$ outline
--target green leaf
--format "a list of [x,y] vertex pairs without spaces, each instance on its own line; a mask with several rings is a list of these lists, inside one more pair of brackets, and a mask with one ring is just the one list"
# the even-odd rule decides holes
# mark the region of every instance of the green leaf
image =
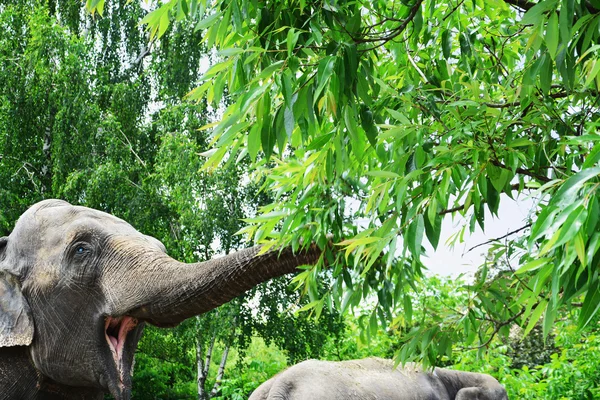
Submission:
[[434,250],[437,249],[441,233],[442,219],[441,215],[437,215],[433,224],[431,223],[429,218],[424,219],[426,235]]
[[352,151],[356,154],[357,159],[361,160],[364,154],[364,140],[358,131],[358,122],[355,113],[354,109],[350,106],[346,106],[344,109],[344,118],[345,126],[347,130],[350,137],[350,142],[352,146]]
[[506,184],[510,179],[509,171],[502,169],[491,164],[488,164],[486,168],[491,183],[497,192],[502,192]]
[[528,146],[535,145],[532,141],[527,138],[518,138],[516,139],[511,141],[508,145],[509,148],[523,147]]
[[561,228],[556,242],[553,247],[557,247],[562,245],[572,239],[580,232],[587,217],[587,209],[583,206],[579,206],[571,212]]
[[317,300],[315,300],[310,302],[302,307],[297,311],[298,313],[316,308],[320,305],[322,306],[323,300],[321,299]]
[[199,31],[210,27],[214,25],[214,24],[223,14],[222,12],[218,11],[217,12],[212,14],[205,18],[199,21],[198,22],[194,28],[194,32],[198,32]]
[[291,108],[293,104],[293,97],[294,93],[292,87],[292,82],[290,72],[286,70],[281,76],[282,86],[281,87],[283,96],[285,101],[286,107]]
[[[412,125],[409,119],[404,114],[393,109],[387,108],[386,110],[390,115],[391,116],[401,123],[405,125]],[[405,127],[401,127],[402,130]]]
[[424,219],[422,214],[418,214],[408,228],[406,235],[406,239],[410,250],[413,256],[417,259],[419,259],[421,252],[421,248],[425,226]]
[[87,11],[93,15],[96,11],[102,17],[103,13],[105,0],[87,0],[86,3],[86,7]]
[[[413,311],[412,302],[411,297],[408,295],[404,295],[403,300],[403,310],[408,324],[411,324]],[[400,285],[400,282],[396,284]]]
[[326,84],[328,83],[334,68],[336,60],[336,57],[332,56],[327,56],[320,61],[317,72],[317,85],[316,89],[314,93],[314,102],[317,101]]
[[158,33],[158,38],[161,38],[164,34],[168,28],[170,24],[169,14],[168,9],[165,9],[160,18],[160,23]]
[[574,0],[562,0],[561,3],[559,19],[560,35],[562,43],[569,43],[571,40],[571,29],[574,18],[573,17],[575,13],[574,6]]
[[557,13],[553,12],[550,15],[546,29],[545,41],[548,51],[553,60],[555,59],[558,46],[559,38],[558,18]]
[[528,10],[523,16],[521,20],[521,24],[526,25],[530,24],[537,25],[542,22],[544,13],[555,8],[558,0],[543,0]]
[[586,86],[590,86],[591,82],[595,80],[598,75],[600,71],[600,61],[596,59],[594,60],[593,61],[593,66],[590,68],[586,78],[586,80],[584,84]]
[[581,310],[578,324],[581,329],[588,325],[593,318],[598,312],[600,308],[600,299],[599,280],[596,278],[590,285],[587,291]]
[[375,310],[372,311],[369,323],[369,328],[371,332],[371,335],[374,336],[377,334],[378,326],[377,316]]
[[241,48],[235,47],[229,47],[231,48],[227,48],[220,50],[219,49],[218,55],[223,57],[227,57],[237,55],[245,52],[245,50]]
[[567,179],[552,198],[550,204],[556,207],[567,205],[573,203],[578,192],[587,181],[594,178],[600,174],[600,167],[593,167],[579,172]]
[[284,122],[285,130],[287,135],[291,140],[291,138],[295,124],[295,120],[293,112],[293,109],[289,107],[285,107],[284,112]]
[[396,179],[401,178],[401,176],[391,171],[377,170],[372,170],[374,171],[369,171],[368,170],[367,175],[377,177],[392,179]]
[[527,326],[523,333],[523,336],[527,336],[532,329],[536,325],[544,311],[545,311],[548,304],[548,301],[544,300],[541,300],[532,313]]
[[520,275],[530,271],[533,271],[540,268],[545,265],[553,259],[549,258],[539,258],[541,259],[534,260],[527,263],[520,267],[515,273],[518,275]]
[[451,34],[449,30],[444,30],[441,37],[442,50],[443,56],[446,60],[450,58],[451,54],[452,46],[452,38]]
[[597,143],[587,155],[585,160],[583,164],[582,165],[582,169],[587,169],[597,164],[600,159],[600,143]]
[[418,36],[421,31],[423,25],[423,21],[422,8],[419,4],[416,14],[415,14],[412,22],[413,22],[414,29],[413,27],[413,34],[416,36],[414,37]]
[[259,124],[254,124],[250,130],[248,136],[247,143],[248,151],[254,163],[261,146],[261,130]]
[[378,132],[373,120],[373,115],[370,109],[366,107],[362,107],[360,114],[361,120],[361,124],[366,134],[367,138],[372,146],[375,147],[377,143],[377,138]]
[[554,301],[550,301],[546,309],[546,312],[544,316],[543,325],[543,335],[545,340],[551,332],[554,327],[554,325],[556,318],[557,308]]
[[185,19],[188,11],[187,6],[186,0],[179,0],[177,4],[176,21],[181,21]]
[[274,63],[263,69],[253,80],[253,82],[259,82],[271,77],[275,71],[279,70],[283,67],[284,61],[278,61]]
[[262,116],[260,121],[261,127],[261,145],[264,153],[267,160],[269,159],[272,153],[274,145],[276,141],[276,137],[275,133],[271,128],[271,117],[270,115],[271,99],[268,92],[262,97],[261,103],[260,101],[261,106],[259,112]]
[[540,79],[540,86],[544,94],[547,95],[550,93],[553,77],[553,60],[549,57],[545,57],[543,62],[539,71]]
[[575,237],[573,241],[573,244],[578,257],[580,262],[582,266],[586,266],[587,264],[587,259],[586,255],[585,242],[583,237],[583,233],[580,231]]
[[297,32],[293,27],[288,30],[286,42],[287,44],[287,51],[288,57],[291,57],[293,53],[294,48],[298,39],[300,32]]

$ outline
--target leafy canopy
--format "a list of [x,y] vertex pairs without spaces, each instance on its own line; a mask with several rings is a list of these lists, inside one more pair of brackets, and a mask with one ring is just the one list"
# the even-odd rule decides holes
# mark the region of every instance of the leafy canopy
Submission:
[[[566,0],[489,0],[318,1],[172,0],[160,3],[142,19],[152,40],[161,39],[174,19],[191,31],[200,31],[206,48],[214,48],[218,58],[187,98],[210,103],[216,109],[225,97],[228,104],[217,121],[206,126],[213,137],[204,170],[213,170],[249,156],[254,180],[264,179],[264,189],[275,197],[241,231],[253,240],[268,246],[317,242],[324,245],[330,232],[342,251],[328,255],[333,281],[327,296],[318,296],[315,287],[321,265],[302,272],[295,280],[308,293],[317,316],[325,305],[337,304],[342,310],[376,294],[370,328],[388,324],[400,309],[410,324],[411,293],[420,277],[424,241],[438,247],[442,220],[459,213],[469,221],[468,229],[486,228],[485,210],[496,216],[501,198],[531,195],[537,200],[525,225],[527,237],[493,247],[489,260],[507,259],[502,272],[490,277],[485,266],[475,285],[466,287],[469,300],[451,309],[435,326],[417,326],[415,346],[399,353],[404,360],[417,352],[433,363],[458,331],[475,345],[485,345],[495,333],[507,333],[511,322],[521,323],[528,332],[543,315],[545,334],[549,333],[558,309],[585,295],[579,325],[588,323],[600,307],[600,282],[597,269],[600,243],[598,185],[600,146],[596,129],[598,117],[600,1]],[[87,1],[88,9],[102,14],[103,0]]]

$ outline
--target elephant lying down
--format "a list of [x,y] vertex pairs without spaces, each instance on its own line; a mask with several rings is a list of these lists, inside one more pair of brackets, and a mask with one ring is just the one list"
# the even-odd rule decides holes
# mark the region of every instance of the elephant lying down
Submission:
[[508,400],[507,393],[497,380],[488,375],[437,368],[433,371],[423,371],[412,365],[394,370],[392,361],[378,358],[368,358],[366,359],[337,362],[310,360],[302,362],[273,377],[255,390],[248,400],[428,400]]

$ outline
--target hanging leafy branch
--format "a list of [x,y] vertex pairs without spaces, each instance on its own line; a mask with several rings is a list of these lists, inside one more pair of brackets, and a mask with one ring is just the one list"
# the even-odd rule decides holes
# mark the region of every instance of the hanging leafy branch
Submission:
[[[514,321],[529,327],[543,318],[545,334],[549,331],[560,307],[568,307],[577,297],[584,296],[580,322],[584,326],[600,308],[598,197],[600,146],[598,138],[600,70],[599,45],[600,4],[595,0],[491,1],[334,1],[219,1],[173,0],[161,3],[142,20],[152,37],[161,38],[174,18],[202,33],[205,46],[215,49],[220,58],[200,79],[200,85],[187,95],[190,101],[206,101],[216,109],[225,95],[229,101],[219,120],[206,126],[212,137],[203,170],[212,171],[224,164],[250,157],[253,174],[275,198],[240,231],[256,242],[270,246],[325,241],[330,232],[342,251],[336,256],[329,255],[333,282],[326,298],[312,297],[321,265],[301,273],[296,279],[317,309],[325,304],[354,305],[373,294],[379,300],[373,310],[371,326],[388,325],[396,312],[408,312],[406,299],[421,274],[424,239],[437,248],[443,218],[459,213],[468,220],[470,230],[487,225],[486,210],[497,217],[501,200],[532,193],[538,200],[531,212],[526,242],[512,248],[509,261],[519,266],[503,275],[503,286],[475,285],[473,303],[433,326],[421,326],[413,335],[423,338],[424,358],[438,354],[457,329],[475,345],[487,344],[489,335],[505,329],[501,321]],[[498,255],[508,252],[497,246]]]

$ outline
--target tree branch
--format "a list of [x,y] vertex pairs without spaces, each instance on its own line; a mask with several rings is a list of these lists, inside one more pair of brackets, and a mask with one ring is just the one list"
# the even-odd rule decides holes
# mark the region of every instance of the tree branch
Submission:
[[515,7],[519,8],[524,11],[527,11],[537,4],[533,3],[532,3],[526,0],[504,0],[505,2],[506,3]]
[[524,226],[515,230],[512,231],[500,237],[491,239],[485,242],[476,245],[472,247],[465,252],[465,254],[479,247],[495,242],[499,241],[519,232],[520,232],[532,226],[532,223],[529,223]]
[[[512,323],[522,315],[525,313],[526,308],[522,308],[520,312],[519,312],[509,319],[505,321],[491,321],[495,326],[494,330],[487,341],[482,344],[478,346],[462,348],[464,350],[477,350],[488,346],[492,341],[496,335],[497,335],[501,328]],[[538,302],[536,305],[540,303]]]
[[[451,213],[458,211],[460,211],[464,209],[464,205],[460,205],[449,209],[442,210],[438,212],[438,215],[443,215]],[[520,184],[516,183],[510,186],[511,190],[517,190],[520,188]]]
[[[492,108],[506,108],[519,106],[521,104],[519,100],[514,102],[504,103],[485,103],[486,106]],[[562,92],[553,93],[546,95],[549,97],[553,99],[557,99],[566,97],[570,94],[562,90]]]
[[218,371],[214,385],[210,393],[210,398],[215,397],[219,391],[222,383],[225,368],[230,348],[230,344],[227,344],[222,355],[222,356]]
[[438,215],[443,215],[451,213],[458,211],[460,211],[464,209],[464,205],[460,205],[449,209],[442,210],[438,212]]
[[424,0],[418,0],[411,8],[409,13],[399,26],[389,32],[387,36],[374,38],[356,37],[346,30],[346,32],[352,39],[356,44],[368,43],[373,42],[381,42],[367,49],[363,49],[362,51],[368,51],[373,50],[384,45],[398,36],[405,30],[409,23],[413,20],[421,6]]
[[[531,171],[527,169],[524,169],[519,167],[515,171],[521,175],[525,175],[545,183],[549,182],[551,179],[543,175],[540,175]],[[513,170],[510,168],[500,162],[500,161],[492,159],[491,163],[496,166],[507,170]]]

